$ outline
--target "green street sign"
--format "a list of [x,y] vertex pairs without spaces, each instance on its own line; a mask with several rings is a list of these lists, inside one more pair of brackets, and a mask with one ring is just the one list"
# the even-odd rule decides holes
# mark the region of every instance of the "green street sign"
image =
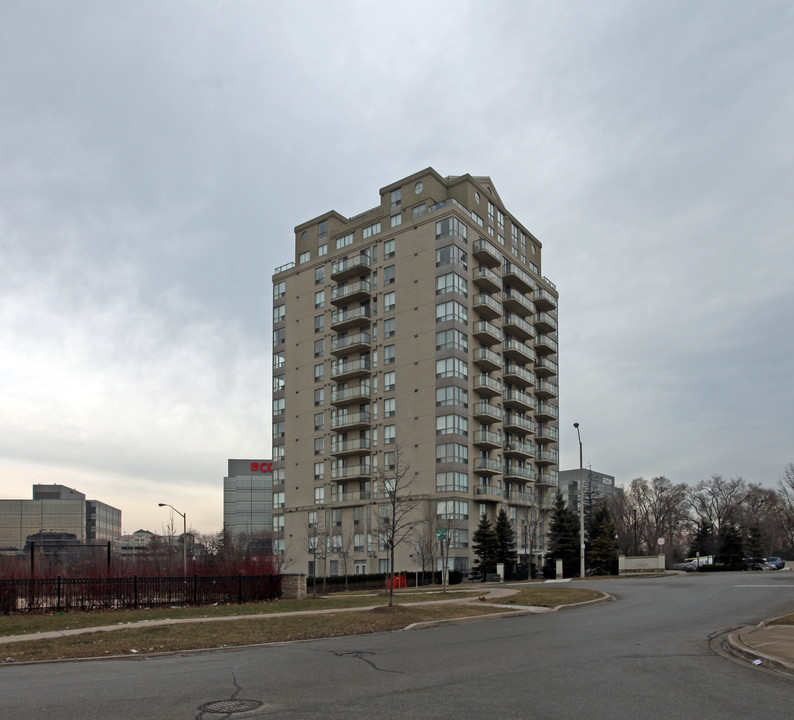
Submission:
[[437,532],[437,540],[440,541],[445,539],[447,533],[446,529],[438,529]]

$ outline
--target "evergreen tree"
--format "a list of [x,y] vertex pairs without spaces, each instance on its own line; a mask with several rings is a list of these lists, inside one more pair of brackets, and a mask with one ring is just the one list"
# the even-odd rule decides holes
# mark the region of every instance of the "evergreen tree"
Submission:
[[505,579],[513,579],[515,576],[515,566],[517,557],[516,546],[516,539],[512,524],[506,510],[503,506],[499,511],[494,529],[497,540],[497,550],[496,563],[504,563],[505,571]]
[[570,510],[566,505],[562,495],[558,490],[551,516],[548,538],[548,548],[544,573],[549,577],[554,577],[555,560],[563,560],[563,572],[566,577],[578,576],[579,568],[579,524],[578,515]]
[[618,557],[616,537],[616,530],[606,503],[604,501],[598,509],[594,510],[591,516],[589,536],[586,551],[587,566],[594,572],[598,574],[616,574]]
[[723,527],[720,537],[718,552],[718,558],[720,563],[728,566],[734,569],[744,569],[743,557],[744,557],[742,536],[736,525],[732,522],[730,522]]
[[701,557],[711,556],[715,554],[716,548],[716,540],[713,526],[709,521],[702,520],[698,522],[695,537],[692,544],[690,555],[695,557],[699,551]]
[[746,552],[748,557],[753,558],[759,558],[764,557],[763,542],[759,525],[757,523],[748,529],[748,538],[746,544]]
[[499,547],[498,539],[495,530],[487,516],[483,514],[472,538],[472,548],[476,557],[472,569],[472,578],[484,580],[486,574],[495,572],[496,561]]

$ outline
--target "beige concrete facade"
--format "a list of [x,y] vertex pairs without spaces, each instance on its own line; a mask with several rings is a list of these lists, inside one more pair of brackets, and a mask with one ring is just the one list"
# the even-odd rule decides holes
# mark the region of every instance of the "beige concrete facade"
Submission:
[[438,569],[437,529],[446,529],[450,540],[448,567],[467,573],[473,563],[472,536],[483,512],[493,519],[504,505],[515,527],[520,561],[538,560],[543,551],[547,513],[557,482],[558,396],[557,373],[557,290],[542,274],[541,244],[504,206],[489,177],[442,177],[430,168],[381,188],[379,206],[349,219],[332,211],[295,227],[295,259],[274,273],[273,420],[274,493],[283,491],[283,508],[274,510],[274,537],[290,571],[338,574],[386,571],[386,553],[378,534],[378,513],[387,498],[377,473],[393,465],[395,449],[410,467],[411,493],[422,500],[413,512],[417,523],[410,538],[397,548],[396,570]]

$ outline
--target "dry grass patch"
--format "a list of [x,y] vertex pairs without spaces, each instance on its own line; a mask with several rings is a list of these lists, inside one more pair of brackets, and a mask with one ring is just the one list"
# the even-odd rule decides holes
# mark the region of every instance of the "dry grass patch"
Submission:
[[337,614],[309,615],[236,620],[221,622],[201,622],[149,627],[131,627],[109,632],[97,632],[47,640],[36,640],[0,645],[0,661],[17,662],[143,654],[203,649],[214,649],[235,646],[332,637],[398,630],[413,623],[473,616],[499,612],[496,608],[443,603],[435,605],[378,607],[372,610],[346,612]]
[[605,594],[599,591],[580,588],[565,588],[557,586],[534,586],[519,590],[516,594],[497,598],[488,598],[486,602],[508,605],[547,607],[552,608],[561,605],[580,603],[605,597]]
[[775,625],[794,625],[794,614],[790,614],[774,620],[774,622],[768,624]]

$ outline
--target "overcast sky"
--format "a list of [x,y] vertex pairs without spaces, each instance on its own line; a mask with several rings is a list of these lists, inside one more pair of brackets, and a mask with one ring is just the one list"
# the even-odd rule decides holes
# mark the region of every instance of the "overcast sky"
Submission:
[[543,242],[544,272],[560,290],[561,470],[579,466],[574,420],[581,423],[585,465],[616,476],[618,484],[659,474],[690,485],[717,472],[772,486],[794,454],[794,4],[788,1],[542,2],[205,2],[27,2],[0,3],[0,497],[29,498],[33,482],[64,483],[123,510],[123,530],[161,530],[169,518],[157,502],[176,505],[200,533],[220,530],[227,457],[270,457],[271,276],[276,267],[293,259],[293,227],[332,208],[349,217],[379,204],[378,188],[431,165],[442,175],[490,175],[507,207]]

